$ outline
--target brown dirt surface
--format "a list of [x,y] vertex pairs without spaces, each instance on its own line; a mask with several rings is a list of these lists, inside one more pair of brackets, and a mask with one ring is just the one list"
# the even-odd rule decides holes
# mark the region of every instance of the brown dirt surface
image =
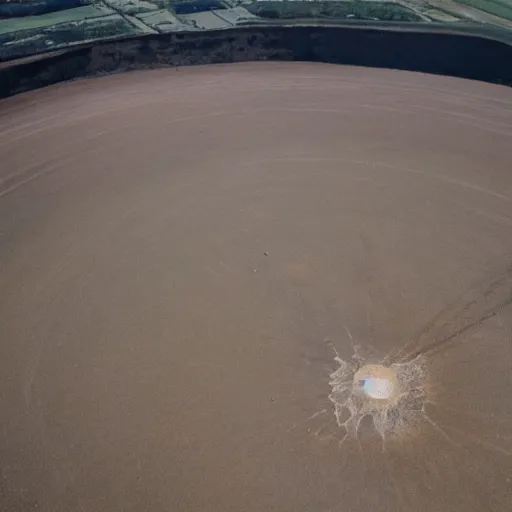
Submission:
[[[309,63],[246,63],[130,73],[57,85],[0,101],[0,509],[11,512],[216,511],[369,512],[506,512],[512,509],[512,92],[509,88],[447,77]],[[353,389],[354,375],[367,363],[388,366],[399,381],[401,396],[388,407],[374,407]]]

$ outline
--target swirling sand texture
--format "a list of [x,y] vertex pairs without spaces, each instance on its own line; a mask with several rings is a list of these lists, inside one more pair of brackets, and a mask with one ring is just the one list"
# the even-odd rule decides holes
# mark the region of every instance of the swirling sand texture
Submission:
[[[9,511],[94,512],[130,511],[469,512],[512,511],[512,90],[500,86],[411,73],[303,63],[252,63],[140,72],[63,84],[0,101],[0,230],[1,350],[0,509]],[[352,385],[355,373],[366,364],[392,368],[402,394],[387,408],[367,404]]]

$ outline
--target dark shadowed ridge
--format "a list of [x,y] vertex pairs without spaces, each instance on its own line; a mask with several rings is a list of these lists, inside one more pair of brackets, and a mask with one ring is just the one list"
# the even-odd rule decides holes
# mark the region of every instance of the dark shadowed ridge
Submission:
[[233,28],[228,30],[153,35],[93,43],[57,54],[53,51],[48,56],[43,53],[30,59],[5,61],[0,67],[0,98],[62,81],[101,74],[168,66],[175,67],[200,64],[266,60],[299,61],[311,61],[408,70],[461,77],[508,85],[512,84],[512,49],[506,32],[492,28],[478,27],[479,34],[475,34],[475,26],[459,25],[457,29],[449,30],[445,27],[408,24],[401,27],[376,22],[373,27],[335,26],[302,26],[293,25],[285,26],[281,23]]

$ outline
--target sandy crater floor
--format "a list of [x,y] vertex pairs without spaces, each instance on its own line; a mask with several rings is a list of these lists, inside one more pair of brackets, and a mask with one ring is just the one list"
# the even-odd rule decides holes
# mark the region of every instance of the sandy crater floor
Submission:
[[[0,383],[0,509],[15,512],[143,511],[444,512],[510,511],[512,504],[512,89],[446,77],[308,63],[249,63],[130,73],[60,85],[0,101]],[[366,378],[388,378],[393,388],[375,388]],[[374,389],[388,389],[383,400]]]

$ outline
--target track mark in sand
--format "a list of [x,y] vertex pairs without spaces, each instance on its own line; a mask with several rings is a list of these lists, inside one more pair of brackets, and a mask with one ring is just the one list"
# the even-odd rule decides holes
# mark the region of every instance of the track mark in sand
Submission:
[[475,286],[453,303],[442,310],[420,330],[414,339],[406,343],[396,352],[386,357],[385,361],[392,359],[403,363],[413,361],[424,356],[433,354],[444,348],[449,344],[457,340],[462,340],[461,335],[495,317],[502,311],[512,304],[512,265],[500,275],[496,277],[488,284],[479,284]]
[[[454,441],[447,431],[452,431],[461,440],[465,438],[474,444],[480,445],[484,448],[493,452],[498,453],[507,457],[512,457],[512,451],[497,444],[478,437],[466,430],[445,424],[442,424],[438,421],[434,421],[426,411],[426,406],[429,404],[435,408],[439,408],[440,406],[432,400],[426,400],[423,409],[424,415],[428,422],[437,430],[443,434],[445,438],[451,442],[455,446],[464,449],[463,445]],[[496,435],[496,439],[502,439],[506,441],[510,441],[512,437]]]
[[[356,166],[365,166],[367,170],[386,169],[393,172],[411,174],[420,176],[425,179],[435,180],[444,184],[467,189],[482,194],[487,195],[508,203],[512,202],[512,198],[497,191],[482,187],[464,180],[455,179],[440,172],[423,170],[419,168],[405,167],[393,164],[383,161],[375,161],[340,157],[301,155],[294,155],[292,156],[284,156],[276,158],[260,158],[249,161],[251,165],[273,162],[320,163],[325,163],[348,164]],[[352,179],[360,181],[371,181],[367,178],[362,178],[346,174]],[[380,186],[385,186],[385,183],[374,182]],[[240,165],[248,165],[246,163]]]

